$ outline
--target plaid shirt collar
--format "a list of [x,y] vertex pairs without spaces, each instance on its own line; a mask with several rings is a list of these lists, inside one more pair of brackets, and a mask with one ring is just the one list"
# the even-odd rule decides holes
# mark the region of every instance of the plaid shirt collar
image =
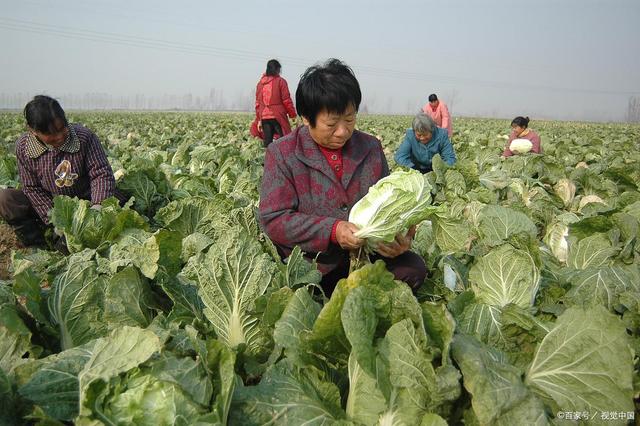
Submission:
[[[33,159],[37,158],[48,151],[52,151],[56,149],[45,144],[39,140],[30,132],[27,134],[26,147],[26,152],[27,156]],[[76,133],[73,127],[68,125],[69,133],[64,143],[57,150],[64,151],[70,153],[75,153],[79,151],[80,147],[80,143]]]

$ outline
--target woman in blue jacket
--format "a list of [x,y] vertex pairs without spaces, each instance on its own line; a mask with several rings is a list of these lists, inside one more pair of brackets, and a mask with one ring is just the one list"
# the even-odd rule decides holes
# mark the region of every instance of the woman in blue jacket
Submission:
[[432,118],[421,111],[413,118],[412,128],[407,130],[403,141],[395,154],[395,161],[399,165],[411,168],[426,173],[432,170],[432,159],[435,154],[440,154],[443,161],[452,166],[456,161],[456,157],[451,143],[449,139],[447,129],[438,128]]

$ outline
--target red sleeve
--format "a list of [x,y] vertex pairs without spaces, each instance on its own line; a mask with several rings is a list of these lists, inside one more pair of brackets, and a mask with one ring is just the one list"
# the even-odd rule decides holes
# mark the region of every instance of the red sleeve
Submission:
[[281,94],[280,92],[281,99],[289,117],[294,118],[297,116],[295,108],[292,100],[290,94],[286,80],[282,78],[281,81],[280,88]]
[[542,153],[542,149],[541,142],[539,135],[536,133],[534,133],[531,138],[532,145],[532,149],[531,152],[540,154]]
[[330,239],[332,243],[337,244],[338,244],[338,242],[336,236],[337,227],[340,222],[340,220],[336,220],[332,227]]

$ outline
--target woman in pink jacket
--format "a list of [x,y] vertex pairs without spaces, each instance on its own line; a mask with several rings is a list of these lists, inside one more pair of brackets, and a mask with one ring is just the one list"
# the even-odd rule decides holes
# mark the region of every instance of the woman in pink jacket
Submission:
[[518,116],[512,120],[511,126],[512,130],[502,155],[504,157],[509,157],[516,154],[510,150],[511,142],[515,139],[526,139],[532,142],[532,147],[530,152],[540,154],[542,153],[542,149],[540,136],[534,131],[528,128],[529,121],[530,121],[529,117]]
[[437,127],[443,128],[447,129],[448,135],[450,139],[452,135],[452,127],[451,118],[447,106],[442,102],[438,98],[436,94],[431,94],[428,98],[428,103],[423,108],[423,112],[428,115],[432,117],[435,122]]
[[274,136],[281,137],[291,132],[291,128],[287,115],[292,119],[295,119],[297,115],[288,87],[286,80],[280,76],[281,66],[278,60],[273,59],[268,61],[266,71],[262,76],[257,85],[256,90],[256,101],[255,105],[256,117],[252,125],[251,132],[252,135],[263,138],[265,148],[273,141]]

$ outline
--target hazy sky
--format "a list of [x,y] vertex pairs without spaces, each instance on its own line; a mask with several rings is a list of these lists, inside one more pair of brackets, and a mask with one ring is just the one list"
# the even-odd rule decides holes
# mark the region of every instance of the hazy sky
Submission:
[[133,95],[158,96],[165,94],[206,96],[213,88],[230,100],[250,95],[269,58],[279,58],[293,95],[301,73],[309,66],[332,56],[341,59],[353,67],[363,90],[363,103],[372,112],[414,113],[434,92],[451,105],[454,114],[511,117],[522,115],[541,118],[621,120],[625,118],[629,96],[640,96],[640,0],[501,0],[383,1],[246,1],[56,0],[0,0],[0,94],[23,94],[26,98],[41,91],[55,97],[97,92],[123,96]]

